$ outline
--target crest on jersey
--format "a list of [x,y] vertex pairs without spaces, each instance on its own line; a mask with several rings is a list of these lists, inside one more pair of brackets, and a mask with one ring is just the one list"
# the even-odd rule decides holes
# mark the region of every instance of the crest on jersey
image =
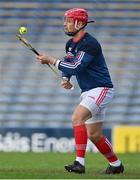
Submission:
[[72,49],[70,46],[68,50],[71,51]]

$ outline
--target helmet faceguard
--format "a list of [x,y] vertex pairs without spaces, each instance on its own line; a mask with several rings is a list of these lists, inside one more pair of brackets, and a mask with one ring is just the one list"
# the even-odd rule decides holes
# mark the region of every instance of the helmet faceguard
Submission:
[[70,36],[74,36],[76,34],[88,24],[86,23],[90,23],[95,21],[88,21],[88,14],[86,10],[82,8],[72,8],[65,12],[64,17],[65,19],[69,19],[68,18],[73,20],[75,25],[75,23],[77,24],[80,20],[83,24],[83,26],[75,31],[76,32],[65,32],[66,34]]

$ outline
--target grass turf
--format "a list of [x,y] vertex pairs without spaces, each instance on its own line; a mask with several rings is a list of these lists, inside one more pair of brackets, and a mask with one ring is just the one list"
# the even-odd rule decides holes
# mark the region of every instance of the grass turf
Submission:
[[53,153],[2,153],[1,151],[0,156],[0,179],[135,179],[140,178],[140,170],[139,155],[138,153],[130,154],[123,154],[119,155],[120,158],[123,162],[125,166],[125,172],[124,174],[114,175],[101,175],[99,174],[100,170],[106,168],[108,164],[107,163],[102,155],[89,153],[86,156],[86,172],[85,174],[81,174],[69,173],[64,170],[64,165],[73,162],[74,158],[74,154],[66,153],[67,154]]

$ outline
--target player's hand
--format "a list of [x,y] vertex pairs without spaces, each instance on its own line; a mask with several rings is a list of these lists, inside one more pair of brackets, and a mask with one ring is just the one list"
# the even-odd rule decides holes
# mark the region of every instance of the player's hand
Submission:
[[56,60],[55,58],[47,54],[41,54],[37,56],[36,55],[37,60],[42,64],[55,64]]
[[61,82],[61,86],[65,89],[72,89],[73,86],[68,79],[63,79]]

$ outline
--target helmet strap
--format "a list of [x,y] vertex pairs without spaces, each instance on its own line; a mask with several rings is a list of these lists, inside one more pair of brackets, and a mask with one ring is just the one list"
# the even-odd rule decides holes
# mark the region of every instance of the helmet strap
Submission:
[[78,21],[76,19],[74,25],[76,30],[79,30],[78,25]]

